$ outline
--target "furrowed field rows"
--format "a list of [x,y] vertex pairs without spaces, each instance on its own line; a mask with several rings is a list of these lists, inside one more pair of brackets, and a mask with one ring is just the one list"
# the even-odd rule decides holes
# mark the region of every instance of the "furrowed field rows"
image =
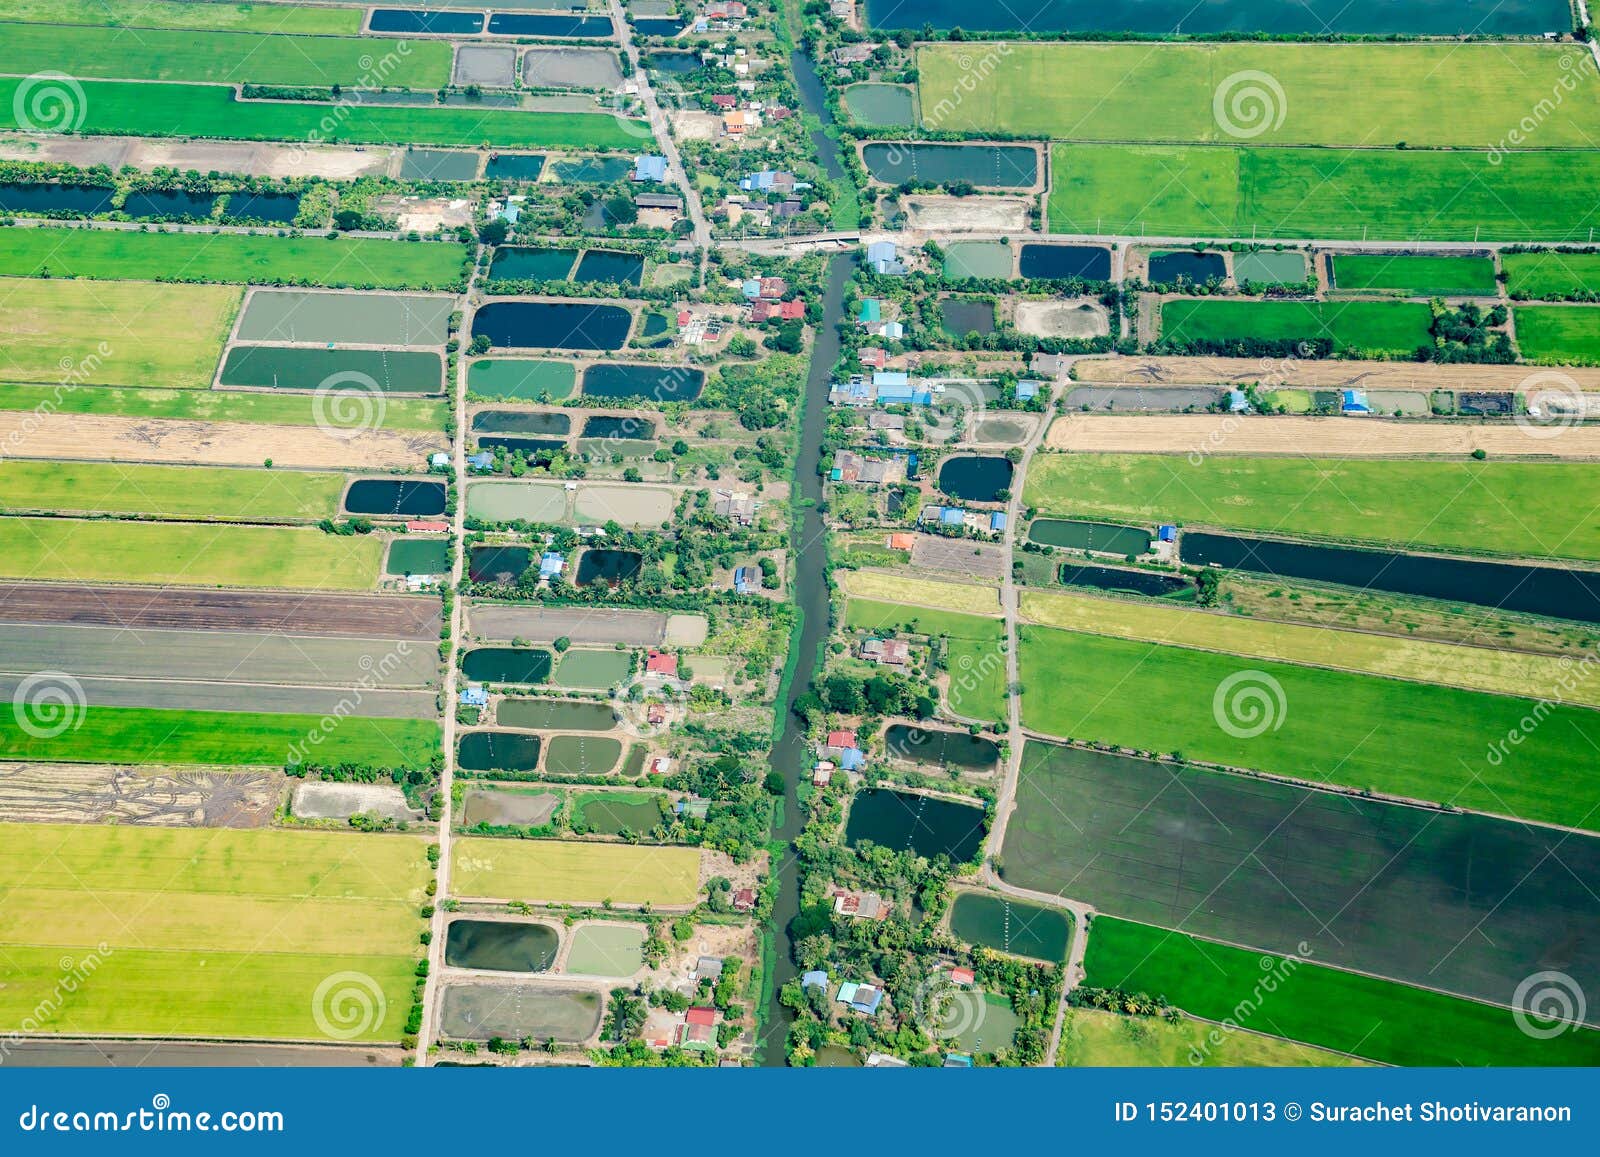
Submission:
[[1404,356],[1432,343],[1430,306],[1420,302],[1360,301],[1302,302],[1204,300],[1181,298],[1161,303],[1161,339],[1173,343],[1198,342],[1223,343],[1250,340],[1300,342],[1329,340],[1335,353],[1360,351],[1371,357]]
[[[341,720],[356,718],[367,720],[433,720],[437,713],[437,693],[425,690],[386,690],[369,688],[358,668],[348,673],[344,687],[307,687],[212,681],[189,682],[159,677],[159,670],[148,669],[135,678],[97,678],[71,674],[89,711],[103,708],[228,713],[247,705],[252,716],[296,715],[307,718],[329,717]],[[22,702],[36,684],[32,675],[0,675],[0,691],[9,699]],[[56,662],[48,669],[57,670],[68,665]]]
[[460,838],[453,843],[453,891],[459,896],[534,901],[672,905],[692,904],[699,888],[699,852],[692,848],[618,845],[614,844]]
[[26,461],[13,459],[0,462],[0,511],[138,515],[173,518],[271,522],[316,520],[337,514],[348,477],[341,474],[178,466]]
[[64,24],[140,28],[171,28],[316,35],[355,35],[360,31],[362,16],[361,10],[294,6],[282,4],[217,4],[172,0],[97,0],[91,5],[66,5],[57,0],[0,0],[0,20],[44,24]]
[[[54,385],[0,384],[0,412],[16,411],[15,422],[0,415],[0,433],[19,426],[24,416],[45,409],[59,414],[170,420],[174,422],[224,422],[313,428],[327,421],[327,409],[310,396],[236,392],[217,390],[170,390],[102,387],[66,389]],[[378,428],[402,431],[440,431],[444,426],[447,410],[443,401],[386,396]],[[309,431],[296,431],[298,435],[310,437]]]
[[119,229],[43,228],[11,228],[0,234],[0,276],[85,278],[104,280],[171,280],[393,289],[448,288],[460,283],[467,247],[454,243],[403,243],[377,238],[288,237],[218,233],[154,233]]

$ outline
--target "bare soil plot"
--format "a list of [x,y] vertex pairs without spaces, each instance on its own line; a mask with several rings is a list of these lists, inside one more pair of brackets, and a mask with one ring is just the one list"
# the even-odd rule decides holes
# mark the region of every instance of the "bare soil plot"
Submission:
[[[629,610],[580,608],[558,609],[522,605],[474,603],[467,608],[469,633],[483,638],[503,641],[521,637],[535,643],[546,643],[562,637],[568,638],[576,645],[605,645],[656,646],[666,642],[669,619],[664,613]],[[704,638],[705,622],[702,616],[671,616],[699,620]]]
[[291,812],[298,817],[314,819],[345,819],[358,814],[371,814],[398,821],[409,821],[421,818],[421,813],[408,806],[403,790],[391,784],[307,782],[295,787],[291,799]]
[[716,115],[706,112],[685,110],[668,113],[675,138],[681,141],[715,140],[719,132],[721,121]]
[[908,196],[904,201],[911,229],[935,232],[995,232],[1013,234],[1030,230],[1031,205],[1029,199],[1004,197]]
[[[431,719],[437,716],[437,698],[433,692],[368,690],[357,693],[350,689],[139,678],[77,677],[76,681],[91,712],[95,706],[228,712],[244,709],[257,712],[379,719]],[[25,694],[30,675],[0,672],[0,694],[9,700]]]
[[675,495],[670,491],[649,487],[626,484],[616,485],[591,484],[579,486],[574,507],[576,517],[585,522],[603,523],[612,520],[629,527],[653,526],[663,524],[671,517],[675,504]]
[[494,826],[516,826],[541,827],[548,823],[562,802],[563,795],[553,792],[527,792],[514,789],[500,790],[490,787],[468,789],[463,796],[462,822],[468,828],[484,823]]
[[1007,567],[1006,552],[1001,548],[964,539],[948,539],[931,535],[919,535],[911,553],[911,564],[918,569],[929,569],[995,581],[1003,579]]
[[1131,384],[1080,386],[1067,390],[1064,399],[1065,409],[1074,410],[1084,408],[1119,412],[1136,411],[1180,411],[1188,409],[1204,409],[1215,403],[1222,395],[1221,387],[1166,387]]
[[959,584],[926,579],[895,572],[872,570],[849,570],[839,572],[840,585],[849,596],[948,610],[961,613],[998,617],[1001,612],[997,588],[964,583]]
[[109,823],[164,826],[265,827],[272,821],[289,781],[278,771],[114,766],[110,764],[0,763],[0,822]]
[[1017,301],[1015,308],[1015,324],[1022,332],[1042,337],[1082,339],[1104,336],[1110,333],[1110,319],[1105,307],[1098,302],[1087,298],[1040,301],[1028,300]]
[[404,638],[435,642],[440,629],[440,600],[435,597],[279,593],[166,587],[158,589],[60,584],[0,582],[0,622],[105,625],[133,630],[155,628],[282,631],[290,634]]
[[[1325,360],[1297,360],[1197,357],[1132,357],[1080,360],[1073,365],[1073,377],[1078,381],[1185,384],[1261,383],[1273,387],[1396,389],[1401,390],[1472,389],[1492,391],[1512,391],[1531,374],[1528,366]],[[1561,371],[1585,391],[1600,391],[1600,367],[1563,367]]]
[[331,180],[348,180],[385,171],[395,150],[380,147],[358,148],[242,142],[145,140],[136,138],[14,134],[0,137],[0,160],[66,163],[85,169],[104,164],[113,170],[128,167],[149,171],[159,167],[204,172],[217,171],[252,176],[289,177],[320,177]]
[[403,433],[384,429],[344,431],[300,426],[277,426],[243,422],[212,422],[134,418],[32,411],[0,411],[0,444],[11,457],[58,459],[110,460],[184,464],[257,466],[269,459],[280,466],[314,468],[376,468],[411,467],[448,444],[442,433],[418,432]]
[[1371,456],[1466,455],[1479,448],[1492,455],[1583,459],[1600,458],[1600,426],[1573,426],[1552,437],[1538,437],[1513,423],[1482,425],[1441,421],[1394,422],[1371,418],[1243,416],[1208,414],[1162,416],[1070,415],[1057,419],[1045,437],[1048,449],[1087,452]]
[[704,616],[696,614],[673,614],[668,616],[666,631],[664,642],[671,646],[697,647],[705,643],[709,629],[708,621]]

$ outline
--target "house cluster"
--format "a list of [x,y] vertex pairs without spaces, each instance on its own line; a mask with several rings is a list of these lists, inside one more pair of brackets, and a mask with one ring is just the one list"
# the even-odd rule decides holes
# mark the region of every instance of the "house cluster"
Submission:
[[866,755],[857,745],[856,732],[849,730],[834,730],[827,735],[823,750],[813,769],[813,782],[819,787],[830,782],[834,770],[857,771],[865,765]]
[[885,458],[869,458],[850,450],[838,450],[829,474],[830,481],[852,484],[883,484],[901,481],[906,477],[906,462],[898,456]]
[[[740,192],[726,197],[720,206],[732,225],[738,225],[747,217],[750,224],[766,227],[776,220],[782,221],[800,215],[805,209],[804,193],[813,187],[810,183],[798,180],[792,171],[765,169],[743,176],[739,182]],[[779,110],[769,106],[765,111],[769,119]],[[729,114],[724,114],[724,128]],[[786,117],[787,110],[781,110]]]
[[890,241],[882,241],[869,244],[866,248],[864,260],[866,265],[874,273],[881,276],[903,276],[907,271],[907,267],[904,263],[895,244]]
[[[744,80],[739,86],[742,90],[740,94],[725,93],[713,94],[710,99],[720,118],[720,136],[737,140],[768,125],[781,123],[793,114],[787,107],[757,99],[748,94],[754,91],[754,82]],[[749,68],[742,61],[728,66],[738,75],[743,75]]]
[[718,490],[714,495],[713,513],[718,517],[724,518],[741,527],[749,527],[753,525],[756,516],[762,505],[750,492]]
[[1005,511],[970,511],[958,506],[930,504],[923,507],[919,513],[918,521],[920,525],[930,526],[947,533],[969,530],[982,534],[988,533],[1002,534],[1008,525]]
[[704,309],[684,306],[678,309],[675,320],[678,341],[687,346],[697,346],[714,344],[722,339],[729,320]]
[[844,382],[831,384],[829,398],[832,404],[861,408],[886,405],[930,406],[934,399],[933,389],[925,383],[912,383],[908,373],[901,371],[876,371],[869,378],[864,375],[852,375]]
[[[869,335],[892,341],[901,340],[905,334],[903,323],[886,315],[886,303],[876,298],[865,298],[858,307],[856,321],[857,326]],[[888,360],[886,351],[879,351],[884,353],[884,361]]]
[[748,16],[748,6],[738,0],[717,0],[706,7],[694,21],[694,31],[699,32],[726,31],[737,31],[742,29]]
[[871,891],[857,892],[835,886],[830,892],[835,914],[857,919],[882,920],[889,915],[892,905],[879,894]]
[[745,280],[741,288],[742,295],[750,304],[750,321],[758,324],[773,320],[803,320],[805,316],[805,302],[798,298],[783,300],[789,289],[784,278],[778,277],[762,277]]

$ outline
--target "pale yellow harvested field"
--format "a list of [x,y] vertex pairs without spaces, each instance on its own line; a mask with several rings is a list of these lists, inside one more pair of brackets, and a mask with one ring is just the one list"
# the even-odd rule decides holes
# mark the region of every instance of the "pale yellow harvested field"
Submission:
[[999,618],[1001,611],[997,588],[975,583],[958,584],[917,578],[900,574],[872,570],[840,571],[839,581],[846,594],[851,596]]
[[1179,415],[1067,415],[1055,420],[1043,443],[1047,449],[1081,452],[1226,455],[1248,454],[1371,457],[1464,456],[1479,448],[1492,456],[1575,460],[1600,459],[1600,425],[1575,426],[1547,432],[1551,436],[1535,437],[1514,423],[1484,425],[1436,420],[1402,422],[1365,418],[1185,414]]
[[270,458],[277,466],[357,468],[413,467],[433,451],[448,448],[443,433],[372,430],[341,438],[313,426],[278,426],[241,422],[206,422],[31,411],[0,411],[0,444],[8,456],[23,458],[257,466]]
[[609,901],[617,904],[687,906],[694,904],[700,883],[700,853],[695,848],[627,845],[614,843],[474,838],[457,839],[452,847],[453,863],[452,891],[459,896],[487,899],[593,904]]
[[[1081,382],[1143,384],[1215,384],[1258,383],[1280,387],[1333,388],[1343,387],[1385,390],[1425,390],[1443,389],[1513,391],[1537,369],[1515,365],[1448,365],[1408,362],[1192,357],[1115,357],[1080,360],[1073,365],[1072,377]],[[1563,367],[1561,371],[1585,391],[1600,391],[1600,367]]]
[[1600,707],[1600,669],[1585,668],[1562,658],[1292,624],[1189,609],[1069,593],[1022,592],[1020,610],[1026,621],[1087,633],[1224,652],[1252,658],[1300,663],[1502,694],[1541,697]]

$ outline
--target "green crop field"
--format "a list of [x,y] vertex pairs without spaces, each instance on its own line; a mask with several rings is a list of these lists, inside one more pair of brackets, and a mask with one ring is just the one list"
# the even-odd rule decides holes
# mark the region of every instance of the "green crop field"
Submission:
[[1577,306],[1517,306],[1512,313],[1517,345],[1523,358],[1537,362],[1587,365],[1600,364],[1600,308]]
[[1192,1019],[1176,1020],[1121,1015],[1084,1007],[1069,1009],[1064,1022],[1057,1064],[1062,1067],[1340,1067],[1364,1063],[1335,1052],[1250,1031],[1222,1034],[1212,1039],[1213,1025]]
[[1501,258],[1508,293],[1531,298],[1564,298],[1570,295],[1600,294],[1600,252],[1576,252],[1566,253],[1552,250],[1515,253],[1502,253]]
[[[425,768],[440,750],[440,728],[437,721],[346,716],[325,727],[327,718],[322,715],[106,706],[96,703],[80,710],[71,727],[59,734],[39,734],[21,727],[22,711],[0,714],[0,759],[165,765],[229,765],[282,767],[298,757],[322,763],[348,762],[389,767]],[[322,741],[313,748],[307,738],[318,735]]]
[[[0,411],[30,411],[45,405],[51,412],[190,421],[227,421],[312,427],[318,420],[311,396],[204,390],[167,390],[100,387],[86,387],[69,390],[53,385],[0,384]],[[386,397],[380,426],[385,429],[442,431],[448,411],[443,401],[390,396]]]
[[226,4],[194,3],[189,0],[96,0],[91,4],[65,4],[58,0],[0,0],[0,20],[46,24],[65,24],[122,27],[205,29],[288,34],[355,35],[360,31],[362,16],[361,10],[266,4],[230,3]]
[[1279,238],[1545,241],[1581,240],[1589,237],[1587,190],[1600,183],[1600,152],[1527,151],[1506,153],[1496,166],[1482,152],[1362,149],[1352,150],[1254,147],[1061,144],[1052,148],[1049,224],[1051,231]]
[[[99,81],[85,81],[79,132],[89,134],[317,142],[335,144],[416,144],[469,147],[636,149],[649,136],[639,122],[628,128],[621,119],[602,113],[566,113],[436,106],[396,107],[235,100],[232,90],[226,86]],[[17,129],[17,79],[0,79],[0,129]]]
[[860,598],[849,599],[845,624],[855,630],[890,630],[949,638],[948,668],[950,675],[949,708],[962,716],[983,720],[999,720],[1006,716],[1006,666],[1004,650],[1005,630],[1002,620]]
[[1353,291],[1374,290],[1399,291],[1409,296],[1454,295],[1461,294],[1494,295],[1498,288],[1493,260],[1487,257],[1410,255],[1342,254],[1331,258],[1336,289]]
[[[426,882],[431,877],[421,837],[271,830],[199,829],[101,825],[8,824],[0,827],[0,954],[6,961],[6,983],[0,987],[0,1021],[45,1033],[335,1040],[398,1042],[410,1007]],[[335,1009],[348,999],[355,1016],[343,1020]]]
[[102,463],[47,462],[12,459],[0,461],[0,509],[9,512],[67,512],[254,521],[313,520],[336,515],[347,478],[340,474],[296,471]]
[[[1541,1039],[1523,1033],[1508,1009],[1366,976],[1196,938],[1102,915],[1093,920],[1085,961],[1086,985],[1161,996],[1190,1014],[1215,1021],[1235,1020],[1245,1028],[1393,1064],[1416,1066],[1592,1066],[1600,1063],[1600,1032],[1584,1028]],[[1269,976],[1274,987],[1262,991]]]
[[1247,339],[1288,341],[1332,340],[1334,352],[1362,351],[1377,355],[1413,353],[1419,346],[1431,344],[1431,309],[1426,303],[1393,301],[1344,301],[1322,302],[1184,299],[1163,301],[1161,311],[1161,339],[1173,342],[1201,340],[1219,342]]
[[377,84],[434,91],[450,82],[453,49],[443,40],[377,40],[354,37],[225,31],[141,29],[135,35],[121,29],[59,25],[0,24],[0,72],[24,76],[47,70],[69,71],[73,77],[233,84],[246,83],[327,87]]
[[200,388],[209,385],[244,292],[239,288],[138,282],[94,283],[46,279],[22,280],[0,278],[0,380],[25,383],[79,383]]
[[1215,453],[1196,462],[1175,454],[1038,454],[1031,463],[1023,489],[1025,503],[1047,513],[1152,523],[1171,522],[1395,545],[1491,552],[1522,556],[1600,560],[1600,519],[1573,517],[1571,494],[1590,492],[1600,481],[1600,466],[1581,463],[1235,457]]
[[[1600,829],[1600,813],[1592,802],[1600,788],[1600,770],[1591,757],[1600,740],[1600,713],[1572,706],[1536,706],[1542,726],[1526,727],[1533,700],[1030,626],[1023,629],[1020,659],[1023,687],[1049,690],[1022,698],[1025,725],[1047,735],[1119,745],[1356,789],[1374,791],[1548,823]],[[1231,735],[1220,723],[1234,697],[1261,688],[1272,724],[1256,736],[1237,723]],[[1520,744],[1492,757],[1513,730],[1522,736]],[[1236,675],[1236,693],[1218,689]]]
[[452,891],[458,896],[560,902],[602,902],[683,906],[693,904],[699,889],[699,853],[697,849],[660,846],[632,846],[606,843],[508,840],[467,837],[453,842]]
[[378,536],[336,536],[313,528],[259,527],[46,518],[0,517],[0,578],[93,582],[166,583],[329,590],[369,590],[376,584],[384,545]]
[[1249,141],[1254,144],[1495,147],[1527,110],[1546,102],[1568,74],[1576,82],[1538,126],[1540,148],[1593,147],[1592,127],[1600,113],[1593,63],[1563,46],[1539,44],[1157,44],[1019,43],[981,71],[971,65],[984,51],[964,44],[932,45],[918,49],[919,105],[925,122],[942,130],[980,134],[994,132],[1068,140]]
[[457,243],[407,243],[377,238],[288,237],[226,233],[167,233],[104,229],[12,228],[0,234],[0,276],[84,278],[106,280],[194,280],[246,284],[278,284],[389,289],[452,288],[460,284],[467,248]]

